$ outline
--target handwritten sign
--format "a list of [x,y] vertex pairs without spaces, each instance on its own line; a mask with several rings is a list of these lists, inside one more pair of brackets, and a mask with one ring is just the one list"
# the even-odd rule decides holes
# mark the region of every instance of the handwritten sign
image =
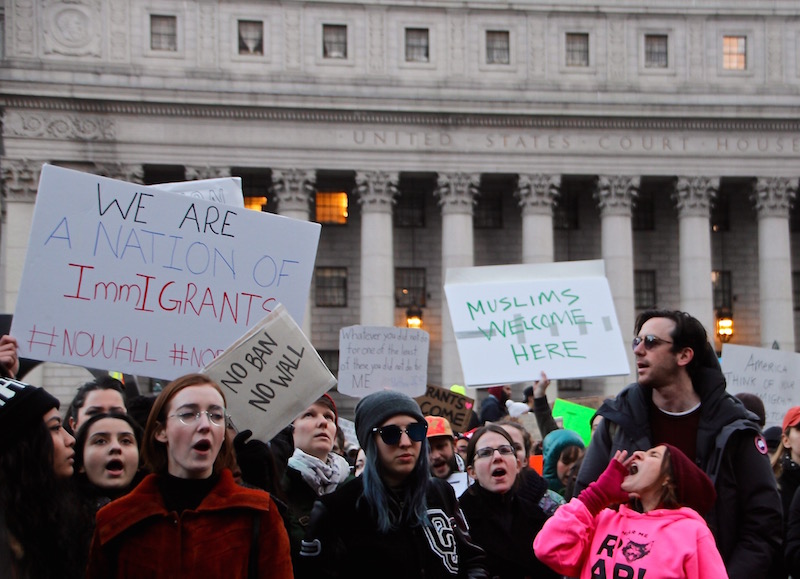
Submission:
[[384,389],[398,390],[412,397],[424,394],[427,380],[427,362],[429,347],[429,334],[423,330],[394,327],[368,326],[349,326],[341,329],[339,342],[340,352],[338,391],[343,394],[359,398]]
[[553,417],[563,417],[563,428],[577,432],[582,437],[584,444],[588,445],[591,439],[591,421],[596,411],[596,409],[578,404],[564,399],[556,399],[552,411]]
[[800,404],[800,399],[795,392],[800,374],[800,353],[728,344],[723,344],[721,366],[726,379],[727,392],[734,394],[745,392],[754,394],[760,397],[764,403],[766,414],[766,426],[780,426],[786,412],[790,407]]
[[448,420],[454,432],[463,432],[467,430],[473,412],[474,400],[456,392],[428,384],[424,395],[415,398],[425,416],[441,416]]
[[170,379],[203,367],[281,302],[299,324],[305,310],[321,226],[266,213],[244,210],[182,195],[166,194],[151,188],[47,165],[43,166],[25,265],[12,327],[23,357]]
[[244,208],[244,201],[240,177],[219,178],[157,184],[152,187],[161,190],[176,193],[195,198]]
[[283,307],[279,304],[271,313],[206,367],[203,371],[220,384],[225,394],[231,419],[238,430],[251,429],[258,440],[270,440],[313,402],[335,385],[336,381],[302,331]]
[[593,261],[448,269],[444,288],[466,383],[472,387],[529,380],[544,370],[550,378],[573,378],[628,374],[630,370],[608,283],[604,275],[603,261]]

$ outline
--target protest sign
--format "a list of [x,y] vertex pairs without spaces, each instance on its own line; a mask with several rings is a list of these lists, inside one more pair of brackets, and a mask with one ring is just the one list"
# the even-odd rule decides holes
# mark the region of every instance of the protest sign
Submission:
[[340,329],[339,352],[338,391],[343,394],[359,398],[384,389],[400,391],[412,397],[419,396],[425,392],[427,377],[427,362],[429,347],[429,334],[423,330],[397,327],[367,326],[350,326]]
[[20,290],[11,331],[19,341],[20,356],[166,379],[171,379],[204,366],[281,302],[299,324],[305,312],[321,225],[260,212],[250,211],[180,195],[168,194],[147,187],[47,165],[43,167]]
[[221,203],[238,207],[244,208],[244,201],[240,177],[228,177],[224,178],[207,179],[190,181],[165,183],[153,185],[156,189],[180,194],[217,203]]
[[444,287],[466,384],[473,387],[530,380],[544,371],[551,378],[573,378],[628,374],[630,370],[603,263],[598,260],[527,265],[511,265],[448,269]]
[[766,426],[781,426],[785,412],[791,407],[800,404],[800,398],[794,393],[800,371],[800,353],[728,344],[723,344],[721,366],[726,379],[726,389],[733,395],[744,392],[755,394],[760,397],[764,403],[766,415]]
[[597,409],[580,405],[573,402],[562,399],[556,399],[552,411],[553,417],[562,417],[563,421],[563,428],[577,432],[582,438],[585,444],[588,445],[591,439],[591,421]]
[[456,392],[428,384],[424,395],[415,398],[425,416],[441,416],[448,420],[454,432],[463,432],[467,430],[473,412],[474,400]]
[[274,310],[206,367],[203,371],[221,385],[226,397],[228,411],[237,430],[250,429],[258,440],[270,440],[313,402],[335,385],[336,381],[302,331],[283,307],[279,304]]

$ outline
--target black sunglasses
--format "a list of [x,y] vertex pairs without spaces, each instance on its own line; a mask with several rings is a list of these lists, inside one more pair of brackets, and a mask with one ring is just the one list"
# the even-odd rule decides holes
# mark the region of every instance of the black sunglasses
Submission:
[[661,339],[656,336],[648,334],[642,337],[638,337],[633,338],[632,343],[632,349],[635,350],[638,345],[643,342],[646,350],[651,350],[656,346],[663,343],[668,344],[673,344],[673,342]]
[[407,434],[410,440],[414,442],[420,442],[425,439],[428,427],[427,422],[418,422],[408,424],[406,428],[402,429],[396,425],[388,425],[381,427],[374,427],[371,432],[379,434],[384,443],[391,446],[398,445],[401,439],[403,433]]

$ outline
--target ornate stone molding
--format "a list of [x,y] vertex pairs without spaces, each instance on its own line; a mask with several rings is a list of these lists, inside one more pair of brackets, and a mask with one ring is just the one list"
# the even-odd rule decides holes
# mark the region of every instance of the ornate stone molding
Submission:
[[73,0],[69,3],[58,0],[44,0],[42,4],[41,23],[44,54],[56,54],[68,56],[83,57],[90,56],[98,59],[102,56],[103,30],[103,14],[102,5],[99,0]]
[[144,170],[142,165],[136,164],[126,164],[117,162],[115,163],[95,163],[95,173],[102,176],[134,183],[143,184],[144,176]]
[[472,215],[477,196],[479,192],[480,180],[480,173],[439,173],[437,179],[437,185],[434,193],[438,199],[443,214],[466,213]]
[[68,140],[98,141],[115,139],[116,129],[114,120],[104,117],[75,114],[9,111],[2,129],[4,136],[35,138],[52,138]]
[[3,158],[0,167],[0,173],[2,180],[6,200],[12,200],[20,202],[35,202],[42,165],[44,161],[33,161],[26,159],[13,159]]
[[310,203],[315,192],[316,174],[314,170],[294,169],[273,169],[271,190],[277,200],[279,211],[299,211],[308,212],[310,208]]
[[552,215],[552,209],[560,193],[561,175],[533,174],[520,174],[515,194],[519,201],[519,205],[522,209],[524,214],[537,214]]
[[751,200],[754,204],[759,217],[789,217],[789,212],[795,199],[798,186],[798,180],[778,177],[771,177],[767,178],[758,178],[755,184],[754,191],[751,195]]
[[364,213],[374,213],[391,212],[398,192],[398,172],[368,171],[357,171],[355,179],[356,185],[355,192]]
[[231,174],[230,167],[216,167],[207,165],[205,166],[186,166],[185,169],[186,180],[197,180],[230,177]]
[[384,33],[384,11],[371,8],[368,17],[368,61],[369,71],[374,74],[384,74],[385,70],[385,55],[384,48],[385,44]]
[[616,215],[631,217],[633,202],[638,195],[640,176],[617,176],[599,176],[594,196],[599,208],[601,217]]
[[699,216],[709,218],[713,201],[717,195],[720,179],[716,177],[679,177],[676,183],[673,198],[677,208],[679,217]]
[[109,60],[113,62],[127,62],[130,60],[129,49],[129,4],[128,0],[110,0],[109,5]]

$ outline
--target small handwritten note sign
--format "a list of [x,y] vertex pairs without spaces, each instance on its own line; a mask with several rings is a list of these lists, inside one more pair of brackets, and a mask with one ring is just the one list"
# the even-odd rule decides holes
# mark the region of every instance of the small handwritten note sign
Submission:
[[283,306],[279,305],[272,312],[203,370],[220,384],[225,394],[231,419],[238,430],[251,429],[258,440],[270,440],[313,402],[335,385],[336,381],[316,351]]
[[308,296],[321,225],[216,203],[45,164],[42,171],[21,285],[11,332],[18,340],[21,357],[171,379],[204,366],[280,303],[301,324]]
[[733,395],[744,392],[758,395],[764,403],[766,414],[766,426],[780,426],[786,412],[790,407],[800,404],[800,397],[795,393],[800,375],[800,353],[728,344],[723,344],[721,366],[726,379],[726,389]]
[[388,389],[400,391],[412,397],[419,396],[425,392],[427,380],[427,363],[429,347],[429,334],[423,330],[394,327],[370,326],[351,326],[340,329],[339,345],[340,351],[338,392],[360,398],[377,391]]
[[441,416],[448,420],[454,432],[463,432],[467,430],[473,412],[474,400],[458,393],[437,386],[427,385],[425,395],[415,398],[425,416]]
[[629,374],[630,370],[608,283],[604,275],[603,261],[592,261],[448,269],[444,287],[466,383],[472,387],[529,380],[544,370],[550,378],[572,378]]
[[220,178],[158,184],[152,186],[160,190],[177,193],[187,196],[244,208],[244,202],[240,176]]

